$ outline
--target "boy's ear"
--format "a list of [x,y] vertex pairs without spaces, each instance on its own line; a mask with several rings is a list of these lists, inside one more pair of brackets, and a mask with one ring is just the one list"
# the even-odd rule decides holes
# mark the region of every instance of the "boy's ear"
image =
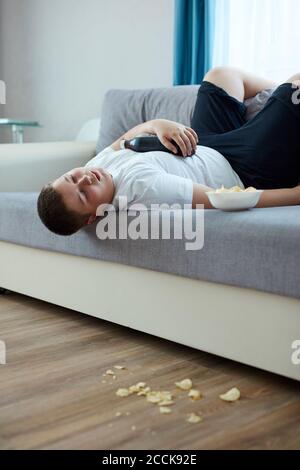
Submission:
[[88,225],[92,224],[95,220],[97,216],[94,214],[92,214],[85,223],[87,225]]

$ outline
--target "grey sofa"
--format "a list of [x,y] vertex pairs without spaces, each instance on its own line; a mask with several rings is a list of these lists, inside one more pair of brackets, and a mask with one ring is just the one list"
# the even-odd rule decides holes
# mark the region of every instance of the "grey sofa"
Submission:
[[[0,286],[101,318],[296,379],[300,380],[300,366],[292,362],[293,344],[300,336],[300,206],[253,210],[236,213],[225,213],[215,210],[205,211],[204,246],[200,251],[185,251],[185,240],[98,240],[93,225],[70,237],[59,237],[47,231],[39,221],[36,211],[37,192],[43,184],[71,168],[85,163],[129,128],[145,120],[160,117],[176,120],[189,125],[195,102],[198,86],[150,90],[110,90],[106,95],[102,110],[100,135],[96,147],[96,142],[8,145],[0,145]],[[261,109],[271,92],[265,91],[247,103],[249,120]],[[160,215],[161,219],[170,215],[162,211]],[[195,211],[191,211],[191,217],[195,219]]]

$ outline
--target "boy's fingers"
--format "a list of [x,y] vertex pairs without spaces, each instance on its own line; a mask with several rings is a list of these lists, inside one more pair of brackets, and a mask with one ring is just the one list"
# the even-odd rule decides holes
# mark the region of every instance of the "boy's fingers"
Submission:
[[171,152],[176,153],[177,153],[177,149],[175,145],[174,145],[165,137],[163,137],[162,140],[163,145],[171,151]]
[[187,150],[185,142],[181,136],[180,135],[176,135],[173,139],[177,144],[180,148],[182,155],[185,156],[187,155]]
[[199,141],[198,135],[197,134],[192,128],[188,127],[187,126],[187,130],[191,132],[194,136],[196,139],[197,144]]
[[193,151],[193,147],[189,137],[185,134],[187,133],[183,133],[182,135],[181,133],[181,136],[185,143],[187,151],[186,154],[186,156],[190,155]]
[[192,151],[195,151],[196,150],[197,142],[195,136],[188,130],[186,130],[185,133],[188,137],[191,143],[192,147]]

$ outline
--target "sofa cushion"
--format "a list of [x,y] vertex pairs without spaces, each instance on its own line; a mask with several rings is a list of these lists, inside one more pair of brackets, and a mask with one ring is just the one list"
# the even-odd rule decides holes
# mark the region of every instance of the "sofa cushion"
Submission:
[[[257,209],[239,212],[223,212],[212,210],[205,210],[204,239],[204,247],[200,250],[189,251],[185,249],[186,238],[180,239],[152,239],[99,240],[96,235],[96,223],[69,237],[58,236],[48,231],[39,220],[36,209],[37,193],[0,193],[0,240],[38,248],[119,263],[179,275],[186,277],[250,288],[300,298],[300,206]],[[169,217],[168,211],[160,211],[160,218]],[[191,216],[194,220],[197,212],[191,209]],[[127,217],[130,224],[131,217]]]
[[[113,89],[108,91],[105,95],[102,107],[101,120],[101,127],[96,149],[98,153],[117,139],[128,130],[143,122],[153,119],[162,118],[177,121],[187,126],[190,126],[193,112],[195,106],[199,85],[186,85],[182,86],[147,89],[131,90]],[[256,96],[245,101],[247,109],[246,119],[248,120],[254,117],[264,106],[274,89],[265,90]]]

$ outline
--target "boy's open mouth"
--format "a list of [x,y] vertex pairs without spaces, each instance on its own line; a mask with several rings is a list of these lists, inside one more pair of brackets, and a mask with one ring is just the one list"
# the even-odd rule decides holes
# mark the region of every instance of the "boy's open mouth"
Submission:
[[94,169],[90,171],[92,172],[91,173],[96,177],[98,181],[100,181],[102,176],[100,172],[98,170]]

